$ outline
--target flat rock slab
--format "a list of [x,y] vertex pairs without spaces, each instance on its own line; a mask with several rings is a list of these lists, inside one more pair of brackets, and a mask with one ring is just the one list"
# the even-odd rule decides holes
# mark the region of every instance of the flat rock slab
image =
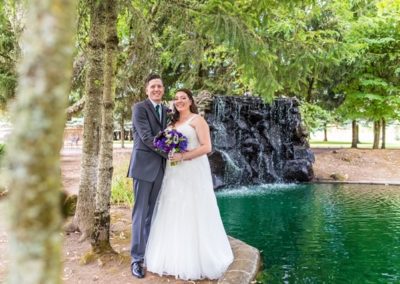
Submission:
[[250,283],[255,279],[256,275],[260,268],[260,252],[255,248],[237,239],[229,237],[229,239],[234,255],[234,260],[225,273],[219,280],[186,281],[178,280],[173,277],[161,277],[149,272],[143,280],[138,280],[138,283],[163,283],[180,284],[187,283],[212,284],[216,283],[221,284],[246,284]]

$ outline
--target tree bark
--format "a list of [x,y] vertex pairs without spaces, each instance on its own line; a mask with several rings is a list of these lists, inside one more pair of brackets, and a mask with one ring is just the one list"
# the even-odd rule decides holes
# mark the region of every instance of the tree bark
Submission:
[[122,114],[121,119],[120,125],[121,129],[121,148],[125,148],[125,134],[124,121],[125,119],[124,114]]
[[[314,77],[308,77],[307,80],[308,84],[306,100],[308,103],[312,103],[313,97],[312,90],[313,92],[314,82]],[[326,141],[328,140],[323,140]]]
[[361,142],[359,138],[360,128],[359,124],[357,124],[356,127],[356,134],[357,144],[360,144]]
[[94,230],[91,239],[92,250],[96,253],[100,254],[114,251],[111,248],[109,237],[110,229],[110,207],[111,185],[113,170],[113,117],[115,86],[116,54],[118,44],[118,40],[116,27],[117,17],[117,1],[113,0],[105,0],[106,10],[106,37],[105,54],[104,77],[104,85],[101,130],[100,153],[98,184],[96,198],[96,208],[94,216]]
[[351,148],[357,148],[358,133],[357,130],[357,122],[356,120],[352,120],[352,141]]
[[381,122],[382,124],[382,140],[381,149],[385,149],[386,147],[386,121],[383,117]]
[[74,47],[75,1],[52,0],[54,1],[32,0],[29,4],[27,23],[32,23],[26,27],[21,40],[24,53],[19,65],[19,78],[17,99],[13,109],[14,132],[7,146],[7,157],[8,185],[10,189],[10,259],[8,284],[26,283],[30,284],[49,283],[61,283],[61,244],[62,240],[60,203],[61,185],[60,160],[59,153],[62,146],[66,107],[72,70],[72,62]]
[[373,149],[377,149],[379,148],[380,132],[380,120],[376,120],[378,121],[374,121],[374,136],[373,145]]
[[324,127],[324,140],[322,141],[327,142],[328,140],[327,129],[327,125],[325,122]]
[[90,8],[90,17],[91,21],[90,25],[88,49],[87,51],[88,67],[86,78],[85,91],[84,120],[83,142],[81,164],[81,176],[79,188],[78,199],[74,220],[74,224],[77,225],[82,234],[80,240],[81,242],[91,235],[93,231],[95,204],[96,197],[98,164],[101,117],[101,104],[103,89],[104,47],[105,48],[104,38],[105,20],[105,6],[104,1],[90,0],[88,4]]
[[83,97],[73,105],[68,107],[66,111],[68,120],[72,118],[73,115],[78,113],[81,112],[84,107],[85,103],[85,97]]

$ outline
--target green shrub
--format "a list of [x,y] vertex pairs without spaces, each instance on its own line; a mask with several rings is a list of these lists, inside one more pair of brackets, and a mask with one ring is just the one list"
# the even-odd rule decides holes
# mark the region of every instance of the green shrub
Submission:
[[111,196],[111,204],[118,205],[127,205],[132,206],[133,202],[133,194],[132,179],[126,177],[127,167],[128,169],[129,160],[122,163],[115,167],[113,175],[112,183]]
[[127,205],[132,206],[133,202],[133,198],[132,179],[128,178],[125,176],[114,176],[113,178],[112,185],[111,198],[111,202],[112,204],[121,205]]

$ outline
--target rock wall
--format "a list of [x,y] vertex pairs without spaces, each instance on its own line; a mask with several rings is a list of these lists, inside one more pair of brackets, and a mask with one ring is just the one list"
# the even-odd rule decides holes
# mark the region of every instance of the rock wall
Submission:
[[213,151],[209,157],[214,181],[215,188],[237,185],[246,185],[266,183],[303,182],[310,181],[313,177],[312,163],[314,162],[314,155],[310,149],[307,139],[307,132],[302,125],[298,100],[294,98],[278,98],[270,104],[265,104],[259,97],[238,97],[220,96],[212,97],[207,95],[198,101],[206,119],[210,125],[213,147]]

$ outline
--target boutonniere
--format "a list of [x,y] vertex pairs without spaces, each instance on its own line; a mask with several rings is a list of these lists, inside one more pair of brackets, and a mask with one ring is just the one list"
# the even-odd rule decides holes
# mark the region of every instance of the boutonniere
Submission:
[[174,113],[172,109],[171,110],[170,105],[165,102],[163,103],[165,107],[166,118],[167,124],[167,125],[172,121]]
[[167,107],[166,112],[167,124],[168,124],[172,121],[173,117],[173,110]]

